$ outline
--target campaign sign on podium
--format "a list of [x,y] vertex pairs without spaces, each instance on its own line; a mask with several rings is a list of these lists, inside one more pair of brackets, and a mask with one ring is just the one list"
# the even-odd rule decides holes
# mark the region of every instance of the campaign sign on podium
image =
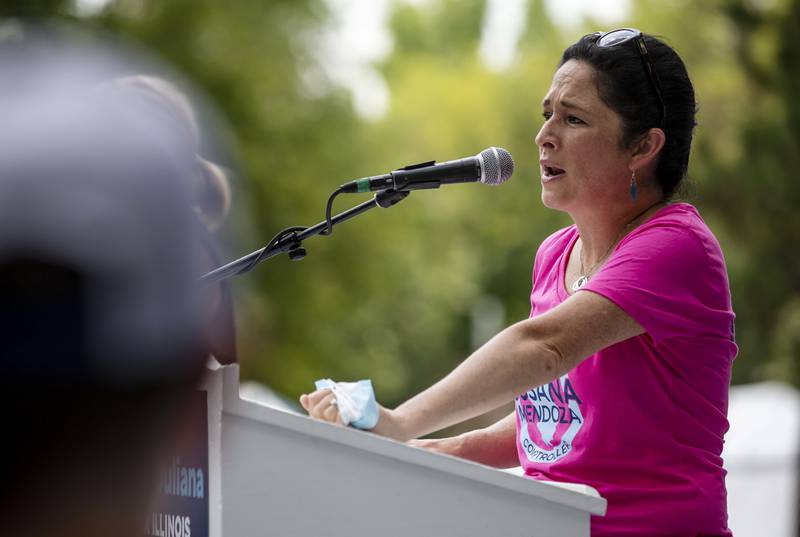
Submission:
[[152,510],[145,523],[145,535],[155,537],[209,537],[209,519],[208,482],[209,470],[207,393],[203,391],[195,391],[192,395],[192,399],[186,425],[189,432],[185,439],[170,457],[159,484]]

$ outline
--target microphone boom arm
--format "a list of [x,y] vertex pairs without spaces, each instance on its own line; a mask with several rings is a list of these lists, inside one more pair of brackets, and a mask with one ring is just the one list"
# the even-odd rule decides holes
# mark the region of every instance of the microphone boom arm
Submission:
[[[283,253],[288,252],[293,261],[301,259],[305,256],[305,251],[301,246],[302,241],[310,237],[321,233],[328,229],[327,220],[308,228],[288,228],[287,233],[280,232],[267,246],[260,249],[211,271],[202,276],[199,281],[206,284],[220,281],[230,277],[248,272],[259,263]],[[387,189],[376,193],[372,200],[363,203],[332,217],[331,222],[332,226],[350,219],[376,207],[388,208],[398,203],[411,193],[406,190]]]

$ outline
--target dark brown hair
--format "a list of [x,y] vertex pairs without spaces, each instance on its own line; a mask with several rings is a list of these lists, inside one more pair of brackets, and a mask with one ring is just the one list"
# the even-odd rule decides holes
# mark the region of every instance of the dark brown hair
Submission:
[[660,127],[664,131],[666,140],[660,155],[656,172],[656,180],[666,198],[672,197],[686,176],[693,134],[697,106],[693,86],[683,62],[675,50],[661,40],[643,33],[648,52],[657,74],[666,110],[663,126],[660,121],[660,103],[634,43],[624,43],[611,47],[599,47],[595,44],[597,34],[588,34],[564,51],[559,66],[570,60],[584,61],[594,68],[599,96],[607,106],[620,115],[622,122],[622,132],[621,145],[629,147],[651,128]]

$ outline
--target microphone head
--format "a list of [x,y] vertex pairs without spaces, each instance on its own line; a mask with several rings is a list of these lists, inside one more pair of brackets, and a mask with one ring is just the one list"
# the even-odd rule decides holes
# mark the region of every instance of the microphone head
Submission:
[[481,175],[480,182],[492,186],[496,186],[506,181],[512,176],[514,169],[514,162],[510,153],[503,148],[489,147],[481,152],[477,157],[481,164]]

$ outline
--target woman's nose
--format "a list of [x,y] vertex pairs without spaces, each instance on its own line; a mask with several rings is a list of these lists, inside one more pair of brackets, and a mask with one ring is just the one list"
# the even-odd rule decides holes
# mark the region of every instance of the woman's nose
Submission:
[[554,149],[556,148],[556,139],[553,132],[551,127],[549,125],[549,121],[545,121],[536,136],[534,140],[537,146],[541,149],[543,148]]

